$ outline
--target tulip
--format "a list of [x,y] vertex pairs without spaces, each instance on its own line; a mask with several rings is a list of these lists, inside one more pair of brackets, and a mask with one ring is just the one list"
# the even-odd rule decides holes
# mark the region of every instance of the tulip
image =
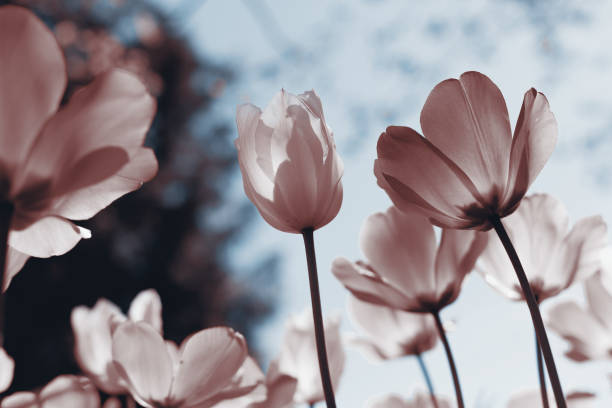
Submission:
[[395,394],[392,394],[370,400],[367,405],[368,408],[451,408],[452,406],[448,400],[440,396],[436,396],[436,401],[437,405],[435,405],[425,393],[417,392],[412,400],[407,400],[400,396]]
[[[509,408],[543,408],[539,390],[528,390],[519,392],[512,396],[506,407]],[[591,393],[581,392],[576,392],[566,395],[567,404],[569,408],[594,408],[595,395]],[[554,400],[551,399],[548,401],[551,406],[554,406]]]
[[122,379],[126,383],[131,395],[139,404],[149,408],[210,408],[222,400],[235,398],[247,394],[260,384],[262,379],[251,377],[252,370],[246,370],[242,375],[239,371],[247,358],[247,350],[246,343],[242,335],[227,327],[218,327],[202,330],[190,336],[177,348],[174,344],[165,342],[160,334],[149,324],[142,322],[133,322],[128,320],[118,325],[112,336],[112,355],[115,366]]
[[[73,309],[71,315],[71,323],[75,339],[74,353],[77,362],[81,369],[95,384],[99,388],[109,394],[123,394],[129,392],[112,362],[112,332],[113,326],[128,319],[117,306],[105,299],[99,299],[91,310],[85,306],[79,306]],[[134,322],[142,321],[148,323],[158,332],[162,333],[161,302],[156,290],[150,289],[140,292],[132,301],[128,314],[130,320]]]
[[570,350],[566,352],[567,357],[577,361],[609,359],[612,354],[612,306],[612,294],[602,284],[603,277],[602,272],[598,272],[586,280],[584,285],[588,306],[586,310],[572,301],[566,301],[556,304],[551,308],[547,322],[550,328],[569,342],[571,346]]
[[89,219],[119,197],[138,188],[157,173],[157,162],[151,149],[141,147],[155,112],[155,102],[144,86],[135,76],[120,70],[111,70],[94,79],[92,83],[75,92],[66,105],[59,107],[67,82],[65,61],[61,50],[50,30],[31,12],[22,7],[4,6],[0,9],[0,87],[0,188],[0,265],[2,288],[6,288],[30,255],[43,258],[63,254],[73,248],[81,239],[90,237],[90,232],[70,221]]
[[6,352],[3,348],[0,348],[0,394],[8,389],[12,382],[14,373],[14,361]]
[[447,228],[488,230],[494,228],[511,260],[527,303],[559,408],[565,408],[561,386],[547,336],[537,302],[531,290],[520,260],[500,219],[513,213],[553,151],[557,136],[557,124],[545,96],[532,88],[525,93],[523,103],[513,135],[504,98],[495,84],[486,76],[477,72],[466,72],[458,79],[449,79],[440,83],[432,90],[421,112],[421,126],[426,139],[410,127],[390,126],[379,138],[377,147],[378,157],[373,167],[379,186],[385,190],[395,205],[405,211],[418,210],[439,226]]
[[79,376],[67,375],[62,375],[57,377],[44,387],[38,393],[30,392],[18,392],[8,396],[3,399],[0,405],[1,408],[63,408],[68,407],[91,408],[100,408],[100,399],[98,391],[88,378]]
[[319,367],[327,407],[336,408],[325,345],[313,233],[317,229],[329,223],[338,214],[342,201],[342,185],[340,181],[343,173],[343,164],[336,150],[331,129],[326,124],[320,99],[312,90],[297,96],[281,90],[263,111],[251,104],[243,104],[237,108],[236,122],[239,136],[235,141],[245,192],[265,220],[276,229],[285,232],[303,234],[309,277],[312,309],[314,319]]
[[[286,324],[285,333],[280,354],[273,364],[277,365],[277,372],[297,379],[297,387],[294,398],[294,403],[306,403],[311,405],[324,400],[324,395],[319,370],[311,363],[316,359],[317,353],[313,319],[307,309],[298,315],[291,317]],[[330,369],[331,379],[334,389],[338,387],[345,363],[345,357],[340,331],[340,315],[334,315],[323,320],[326,334],[326,347],[329,352],[330,360]]]

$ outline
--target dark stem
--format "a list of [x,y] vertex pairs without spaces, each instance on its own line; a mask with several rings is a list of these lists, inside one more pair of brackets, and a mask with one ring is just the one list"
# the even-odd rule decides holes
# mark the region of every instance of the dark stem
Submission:
[[502,243],[507,253],[514,268],[528,306],[536,334],[546,365],[556,402],[558,408],[567,408],[564,396],[552,353],[537,301],[530,286],[523,267],[512,243],[499,217],[494,215],[490,220]]
[[10,229],[10,226],[14,210],[12,203],[3,200],[0,204],[0,282],[0,347],[4,346],[4,324],[5,318],[4,301],[5,303],[4,294],[4,289],[5,273],[8,262],[8,237]]
[[456,394],[458,408],[464,408],[464,404],[459,380],[454,360],[451,349],[442,324],[439,314],[440,313],[436,311],[431,313],[434,317],[438,332],[444,346],[452,376]]
[[430,376],[422,356],[420,353],[415,355],[417,359],[428,388],[434,408],[438,408],[437,400],[436,399],[433,384],[431,380]]
[[539,381],[543,408],[549,408],[548,397],[547,393],[546,380],[543,363],[541,349],[538,341],[537,334],[535,336],[535,342],[537,361]]
[[305,228],[302,232],[305,248],[309,277],[311,300],[313,314],[315,334],[319,366],[326,404],[328,408],[336,408],[336,406],[327,357],[326,347],[320,297],[313,234],[313,228]]

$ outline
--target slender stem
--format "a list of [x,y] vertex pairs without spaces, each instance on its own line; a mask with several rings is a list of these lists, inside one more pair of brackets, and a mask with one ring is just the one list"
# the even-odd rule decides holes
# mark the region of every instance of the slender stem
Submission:
[[499,217],[494,215],[490,220],[502,243],[507,253],[514,268],[530,312],[536,334],[546,365],[556,402],[558,408],[566,408],[566,404],[554,360],[537,301],[532,291],[525,273],[517,253]]
[[420,367],[428,388],[434,408],[438,408],[437,400],[436,399],[433,384],[430,377],[429,373],[422,356],[419,352],[416,356],[417,359]]
[[456,367],[450,346],[443,327],[439,314],[440,313],[436,311],[431,313],[435,320],[436,326],[440,337],[443,343],[447,357],[452,376],[456,394],[458,408],[464,408],[463,398],[458,375],[457,372]]
[[548,397],[547,393],[546,380],[543,363],[541,349],[538,341],[537,334],[535,336],[535,342],[537,361],[540,389],[542,400],[542,404],[543,408],[549,408]]
[[302,232],[304,243],[308,268],[312,309],[314,322],[315,336],[319,366],[326,404],[328,408],[336,408],[336,404],[330,374],[327,356],[321,305],[317,272],[316,259],[313,234],[313,228],[305,228]]
[[14,209],[13,204],[7,201],[2,201],[0,204],[0,347],[4,346],[4,328],[5,314],[4,305],[5,301],[4,296],[4,289],[5,273],[8,262],[8,236],[9,234],[11,221]]

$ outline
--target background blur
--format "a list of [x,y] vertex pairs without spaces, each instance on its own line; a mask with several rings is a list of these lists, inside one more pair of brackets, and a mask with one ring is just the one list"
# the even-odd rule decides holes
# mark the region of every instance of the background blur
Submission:
[[[281,87],[295,93],[314,88],[321,97],[328,124],[334,129],[337,145],[345,164],[344,204],[336,220],[315,234],[324,310],[344,312],[344,329],[352,330],[345,313],[346,292],[328,270],[334,257],[360,258],[357,235],[364,217],[387,208],[391,201],[377,186],[372,171],[378,134],[390,123],[419,128],[419,113],[429,91],[441,80],[475,69],[488,75],[500,88],[506,99],[512,124],[516,121],[524,92],[532,86],[546,94],[560,127],[557,149],[530,191],[550,193],[564,202],[573,220],[597,213],[612,221],[612,47],[612,3],[533,0],[416,2],[360,0],[265,1],[261,0],[25,0],[16,2],[33,8],[54,30],[67,55],[72,89],[113,64],[138,72],[158,99],[159,111],[147,143],[156,149],[161,173],[140,191],[126,196],[84,225],[93,230],[93,238],[82,242],[66,256],[49,260],[30,260],[8,290],[7,349],[17,362],[13,391],[44,384],[58,374],[77,370],[71,352],[70,309],[77,304],[91,305],[102,295],[126,308],[137,291],[154,286],[163,298],[166,336],[177,341],[203,327],[224,322],[245,333],[264,368],[278,350],[286,317],[309,306],[307,275],[301,237],[278,232],[266,224],[245,197],[232,143],[235,136],[235,105],[249,101],[263,108]],[[526,305],[507,301],[487,286],[477,274],[467,278],[461,297],[442,314],[457,325],[450,337],[468,407],[504,407],[512,392],[537,386],[533,335]],[[345,373],[337,394],[340,407],[360,407],[370,397],[393,391],[407,396],[424,385],[416,362],[410,358],[373,366],[358,353],[349,351]],[[567,344],[549,333],[565,391],[593,391],[599,396],[597,407],[612,405],[609,376],[611,362],[574,363],[563,356]],[[425,355],[438,391],[452,397],[453,390],[443,350],[440,346]],[[543,313],[558,300],[574,298],[584,303],[580,285],[543,304]]]

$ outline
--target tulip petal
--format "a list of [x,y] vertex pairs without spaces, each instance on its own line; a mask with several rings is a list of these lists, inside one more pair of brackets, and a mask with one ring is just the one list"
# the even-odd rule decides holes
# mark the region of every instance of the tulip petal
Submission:
[[198,332],[185,340],[181,347],[181,364],[177,372],[172,388],[171,397],[172,401],[183,401],[186,407],[195,406],[221,391],[230,383],[233,377],[242,365],[247,356],[247,350],[246,343],[242,335],[227,327],[215,327]]
[[88,378],[84,377],[69,375],[62,375],[57,377],[42,389],[39,395],[40,404],[40,408],[64,408],[68,407],[91,408],[100,408],[100,397],[97,390]]
[[480,196],[473,184],[463,171],[427,140],[409,127],[390,126],[380,137],[377,144],[378,158],[375,162],[375,173],[379,186],[385,190],[396,206],[405,211],[418,207],[440,226],[464,227],[473,223],[465,214],[467,210],[475,206],[480,207]]
[[70,250],[82,239],[87,239],[91,237],[91,232],[87,229],[80,227],[61,217],[47,216],[37,220],[24,229],[20,230],[11,230],[9,237],[9,245],[18,251],[31,256],[42,258],[58,255],[62,255]]
[[27,261],[30,257],[30,256],[15,249],[10,246],[7,246],[7,261],[5,274],[3,291],[7,290],[12,280],[16,275],[23,267]]
[[11,384],[13,379],[14,369],[15,364],[13,359],[9,356],[3,348],[0,348],[0,393],[1,393],[7,390]]
[[159,401],[163,401],[168,397],[173,378],[173,368],[171,358],[167,351],[167,347],[159,333],[148,324],[143,322],[135,323],[128,320],[117,327],[112,337],[112,353],[114,362],[120,374],[129,385],[131,391],[135,398],[153,405]]
[[3,398],[0,404],[0,408],[41,408],[38,402],[38,398],[36,394],[32,392],[25,392],[17,392]]
[[421,126],[424,134],[430,142],[467,174],[482,196],[489,202],[500,200],[507,180],[508,160],[510,156],[511,134],[509,119],[506,104],[498,87],[486,76],[477,72],[466,72],[458,79],[448,79],[438,84],[430,93],[421,112]]
[[569,280],[566,284],[567,287],[574,281],[581,281],[591,276],[601,268],[601,255],[603,250],[607,244],[607,226],[601,216],[593,216],[578,220],[568,235],[565,241],[565,253],[564,264],[570,268]]
[[149,324],[161,334],[163,325],[162,318],[162,305],[160,295],[153,289],[149,289],[141,292],[134,298],[129,308],[128,315],[131,320],[135,322],[143,321]]
[[610,338],[612,341],[612,317],[610,313],[612,309],[612,294],[601,284],[601,273],[597,273],[585,281],[585,289],[586,297],[588,302],[589,308],[597,319],[599,320],[600,324],[608,329],[610,333]]
[[553,151],[555,146],[558,132],[556,119],[550,110],[546,97],[532,88],[525,93],[523,104],[517,122],[512,143],[510,159],[510,166],[507,185],[502,204],[509,214],[514,209],[529,187],[541,170]]
[[45,122],[57,109],[65,90],[67,79],[63,54],[53,34],[38,17],[25,8],[7,5],[0,10],[0,81],[0,137],[0,168],[7,172],[6,176],[11,177],[17,166],[21,165],[29,149]]

